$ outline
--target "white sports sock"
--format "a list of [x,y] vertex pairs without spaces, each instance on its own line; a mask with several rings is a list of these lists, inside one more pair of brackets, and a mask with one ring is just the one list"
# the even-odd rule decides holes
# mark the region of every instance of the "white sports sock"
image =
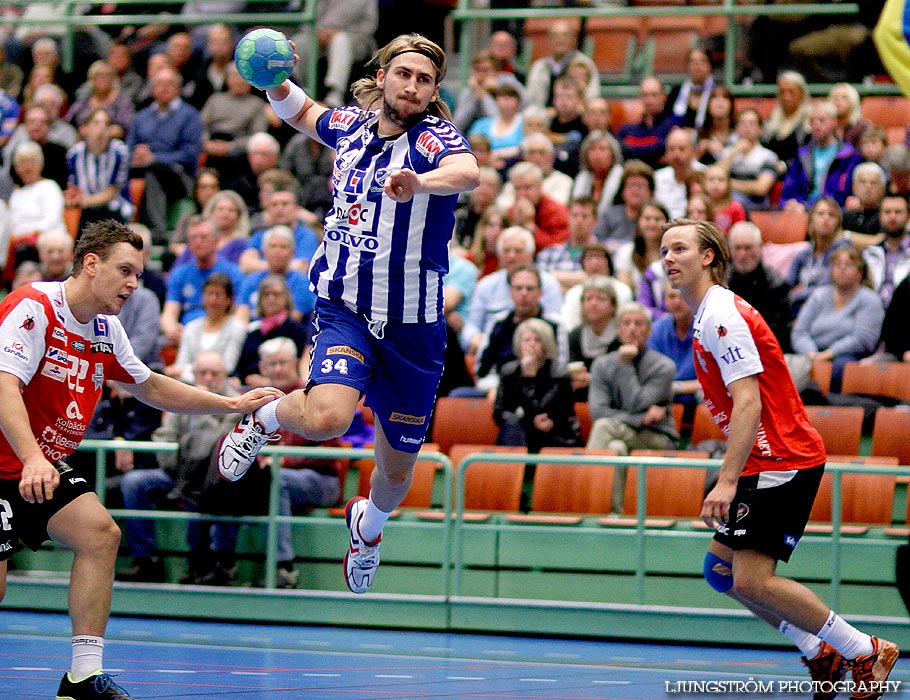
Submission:
[[366,543],[373,543],[380,537],[383,527],[391,514],[381,510],[374,504],[371,494],[358,527],[360,535]]
[[72,638],[72,663],[70,675],[74,682],[78,682],[103,669],[103,655],[104,641],[102,637],[80,635]]
[[280,426],[277,416],[277,409],[279,402],[283,399],[277,399],[266,404],[255,411],[255,417],[263,426],[267,432],[275,432]]
[[826,622],[816,636],[834,647],[848,660],[853,660],[860,656],[871,654],[874,648],[870,636],[860,631],[839,617],[835,612],[831,611]]
[[794,642],[806,659],[811,660],[819,653],[821,642],[819,638],[783,620],[779,626],[779,630]]

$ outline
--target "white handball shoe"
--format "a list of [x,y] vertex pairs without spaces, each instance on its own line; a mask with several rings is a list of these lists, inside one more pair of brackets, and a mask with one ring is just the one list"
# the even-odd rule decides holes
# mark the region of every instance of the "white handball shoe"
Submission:
[[268,433],[252,413],[243,416],[229,433],[223,436],[220,442],[218,454],[218,467],[220,475],[225,479],[232,482],[242,478],[254,461],[262,447],[271,441],[279,439],[277,432]]
[[381,535],[372,543],[365,542],[359,532],[359,524],[367,505],[368,501],[365,497],[353,497],[347,504],[345,510],[345,519],[350,531],[350,545],[344,559],[344,570],[347,586],[353,593],[366,593],[371,586],[380,562],[379,547],[381,540]]

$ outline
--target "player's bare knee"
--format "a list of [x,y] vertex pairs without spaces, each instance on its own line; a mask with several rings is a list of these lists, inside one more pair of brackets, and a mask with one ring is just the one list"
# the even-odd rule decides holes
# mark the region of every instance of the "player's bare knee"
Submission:
[[95,546],[100,550],[117,552],[121,538],[121,529],[113,519],[109,518],[105,521],[99,522],[93,533],[95,540]]
[[754,601],[760,601],[763,599],[764,585],[764,581],[758,577],[746,575],[735,575],[733,578],[733,590],[739,597]]
[[344,434],[350,426],[353,418],[351,414],[345,410],[333,407],[327,407],[326,409],[310,413],[307,417],[307,437],[313,440],[327,440]]

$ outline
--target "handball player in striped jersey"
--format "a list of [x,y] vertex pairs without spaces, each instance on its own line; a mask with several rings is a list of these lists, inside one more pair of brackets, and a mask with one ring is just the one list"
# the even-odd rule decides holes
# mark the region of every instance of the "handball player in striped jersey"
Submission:
[[828,700],[838,694],[838,684],[851,669],[855,699],[880,699],[899,652],[897,644],[862,633],[831,610],[808,587],[776,574],[778,561],[788,561],[804,531],[824,470],[826,455],[820,435],[813,428],[791,378],[778,342],[760,313],[726,287],[730,255],[725,235],[712,223],[678,218],[665,224],[660,249],[669,284],[680,292],[693,311],[695,371],[713,419],[729,439],[717,482],[704,501],[700,517],[716,531],[704,561],[704,577],[713,588],[732,597],[756,615],[788,636],[800,649],[815,685],[815,700]]
[[449,109],[438,96],[446,70],[446,56],[439,46],[418,34],[395,37],[372,57],[376,73],[353,84],[356,105],[332,109],[316,103],[290,80],[266,91],[275,113],[293,127],[336,151],[332,183],[334,203],[325,220],[324,238],[310,265],[310,281],[317,294],[314,344],[307,387],[272,402],[245,418],[223,439],[219,454],[219,470],[226,479],[237,480],[248,470],[262,446],[279,427],[318,442],[344,434],[350,423],[363,395],[376,416],[375,463],[369,498],[354,498],[345,506],[351,541],[343,565],[348,589],[361,594],[371,587],[379,562],[379,545],[384,522],[407,494],[443,367],[446,333],[443,311],[443,279],[448,267],[448,243],[454,229],[454,209],[458,193],[476,188],[480,177],[477,163],[465,139],[452,124]]

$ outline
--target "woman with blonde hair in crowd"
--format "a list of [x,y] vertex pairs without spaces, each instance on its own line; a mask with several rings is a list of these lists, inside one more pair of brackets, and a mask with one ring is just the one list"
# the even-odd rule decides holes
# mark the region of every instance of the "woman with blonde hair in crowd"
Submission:
[[44,163],[42,148],[31,140],[18,145],[13,155],[13,168],[23,184],[14,188],[9,200],[8,219],[8,243],[2,247],[6,264],[3,277],[4,284],[12,281],[15,269],[17,250],[24,248],[35,248],[39,234],[43,231],[66,228],[63,220],[64,194],[56,182],[41,175]]
[[89,67],[87,76],[88,94],[75,100],[65,116],[65,120],[77,128],[81,128],[97,109],[102,109],[110,115],[111,124],[109,128],[111,138],[124,139],[135,115],[135,108],[129,97],[120,90],[119,80],[113,66],[103,61],[96,61]]
[[[203,208],[202,215],[211,219],[214,223],[218,237],[218,258],[238,265],[241,254],[248,247],[249,235],[249,216],[246,204],[240,195],[230,190],[221,190],[212,196]],[[186,250],[177,260],[177,264],[190,261],[190,252]]]
[[506,445],[527,445],[529,453],[537,453],[545,446],[582,446],[580,429],[574,408],[574,399],[570,379],[557,365],[557,342],[551,325],[540,318],[529,318],[518,324],[513,336],[513,349],[516,359],[503,365],[493,410],[494,420],[501,429],[496,443]]
[[873,124],[869,121],[861,117],[861,98],[856,88],[848,83],[837,83],[830,90],[827,99],[835,106],[837,122],[836,131],[837,138],[842,142],[850,143],[858,153],[860,150],[860,142],[864,132]]
[[796,71],[788,70],[780,73],[777,79],[777,101],[769,117],[765,123],[761,138],[762,144],[777,155],[784,164],[796,156],[798,148],[804,144],[808,138],[808,125],[807,121],[810,104],[810,94],[805,78]]

